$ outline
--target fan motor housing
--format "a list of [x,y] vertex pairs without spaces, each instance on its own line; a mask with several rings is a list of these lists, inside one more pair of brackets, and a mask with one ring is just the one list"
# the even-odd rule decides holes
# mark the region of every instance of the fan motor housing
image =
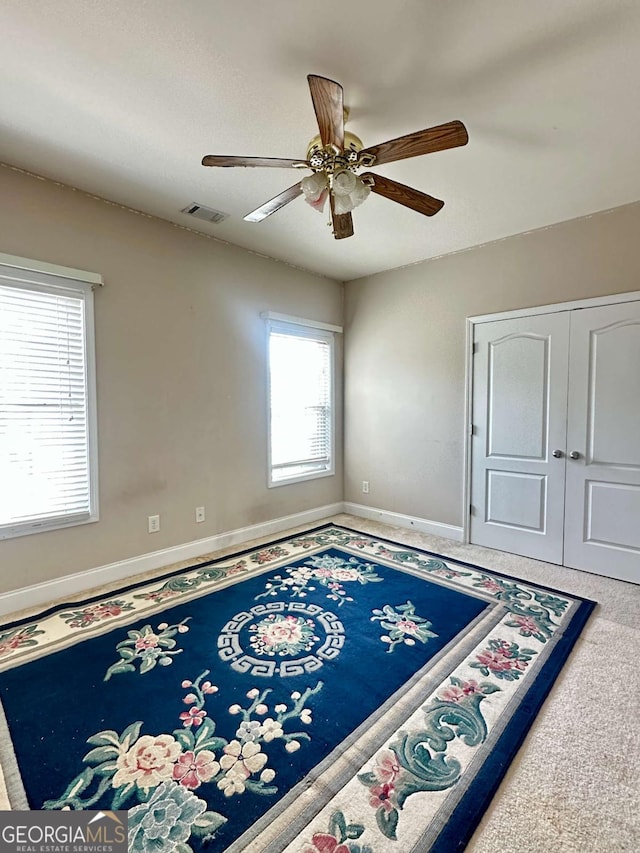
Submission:
[[342,151],[331,145],[323,146],[320,135],[314,137],[308,144],[306,159],[310,167],[315,171],[324,171],[330,174],[346,169],[354,171],[363,166],[371,166],[375,158],[371,155],[359,156],[363,148],[363,144],[359,137],[350,131],[344,131],[344,145]]

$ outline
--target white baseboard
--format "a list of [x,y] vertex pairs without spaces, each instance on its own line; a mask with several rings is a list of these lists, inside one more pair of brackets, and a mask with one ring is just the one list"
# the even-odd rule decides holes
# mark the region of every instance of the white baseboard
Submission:
[[194,558],[255,539],[276,534],[304,524],[308,524],[343,513],[442,537],[463,542],[463,528],[349,502],[338,502],[331,504],[156,551],[19,589],[0,594],[0,617],[31,608],[45,606],[53,602],[81,598],[95,588],[118,581],[127,581],[143,572],[156,570],[180,561]]
[[419,532],[438,536],[459,542],[463,542],[463,528],[451,525],[371,507],[350,502],[343,502],[344,512],[360,517],[387,524],[415,530]]
[[338,502],[197,540],[138,556],[19,589],[0,594],[0,617],[25,609],[45,606],[54,601],[77,598],[100,586],[122,580],[126,581],[134,576],[144,572],[162,568],[186,559],[190,559],[265,536],[269,536],[300,525],[312,523],[343,512],[344,503]]

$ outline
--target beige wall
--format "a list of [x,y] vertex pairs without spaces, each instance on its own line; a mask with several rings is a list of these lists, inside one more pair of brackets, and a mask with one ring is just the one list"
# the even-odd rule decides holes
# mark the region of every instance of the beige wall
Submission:
[[[465,317],[640,289],[640,203],[591,217],[516,236],[458,254],[347,283],[345,293],[345,460],[345,500],[452,525],[462,525],[465,364]],[[362,495],[361,480],[370,480],[370,494]]]
[[[80,193],[0,167],[0,252],[102,273],[106,286],[98,290],[95,298],[101,519],[95,524],[0,541],[0,592],[338,501],[342,499],[342,451],[339,447],[336,476],[272,489],[266,489],[266,423],[264,322],[259,311],[271,310],[338,324],[342,321],[342,285],[91,198]],[[148,514],[161,514],[161,532],[151,535],[146,532]],[[208,520],[195,526],[194,508],[205,504]],[[339,344],[338,372],[342,364]]]
[[[268,490],[266,486],[266,422],[264,332],[259,311],[272,310],[340,324],[343,318],[342,285],[104,203],[77,192],[0,167],[0,251],[101,273],[107,285],[96,293],[101,521],[92,525],[0,541],[0,592],[342,500],[342,448],[335,477]],[[351,282],[346,287],[346,500],[453,525],[462,524],[462,487],[465,317],[474,315],[640,289],[640,203],[403,269]],[[147,515],[161,514],[162,531],[150,536],[146,531]],[[194,507],[205,504],[208,521],[195,526]],[[363,479],[371,481],[368,497],[359,490]]]

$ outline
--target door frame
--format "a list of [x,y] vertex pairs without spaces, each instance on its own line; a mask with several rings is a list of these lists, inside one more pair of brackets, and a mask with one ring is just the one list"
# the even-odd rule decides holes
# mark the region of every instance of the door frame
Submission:
[[466,318],[465,339],[465,382],[464,415],[463,468],[462,543],[470,544],[470,523],[471,465],[472,406],[473,400],[473,346],[476,324],[553,313],[631,302],[640,301],[640,290],[612,295],[588,298],[482,315],[478,315]]

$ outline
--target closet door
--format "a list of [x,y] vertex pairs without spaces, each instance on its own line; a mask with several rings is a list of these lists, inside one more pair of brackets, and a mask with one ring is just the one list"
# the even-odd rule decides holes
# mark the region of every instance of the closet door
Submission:
[[479,324],[475,327],[473,373],[471,515],[470,542],[556,563],[562,563],[564,511],[569,312],[559,312]]
[[640,302],[571,311],[571,332],[567,451],[565,565],[640,584]]

